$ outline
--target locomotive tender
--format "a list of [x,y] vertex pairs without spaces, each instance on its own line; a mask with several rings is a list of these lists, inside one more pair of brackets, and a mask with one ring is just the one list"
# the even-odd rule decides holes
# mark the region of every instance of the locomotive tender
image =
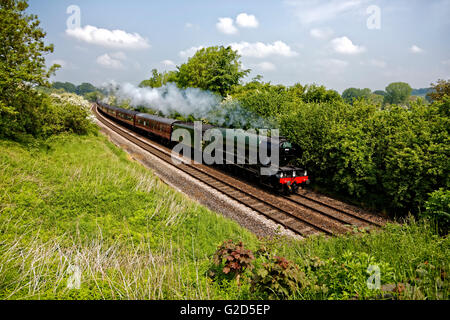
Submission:
[[[208,125],[202,125],[201,145],[204,147],[210,142],[203,138],[206,131],[214,128],[220,130],[223,134],[223,158],[226,159],[227,144],[233,144],[233,160],[238,154],[238,147],[245,151],[244,159],[240,161],[227,162],[223,165],[228,168],[231,166],[239,172],[245,172],[258,179],[261,184],[267,185],[278,191],[295,193],[302,184],[309,184],[309,179],[306,170],[288,164],[294,156],[295,150],[290,142],[282,137],[279,138],[277,148],[279,152],[279,167],[275,173],[268,175],[261,174],[261,169],[269,167],[271,165],[263,165],[259,160],[256,165],[248,160],[249,151],[252,146],[249,142],[250,138],[258,139],[257,144],[265,143],[266,150],[271,150],[271,145],[274,140],[269,137],[262,139],[252,134],[246,133],[244,139],[239,139],[235,134],[231,141],[226,134],[226,129]],[[172,145],[175,143],[172,135],[175,130],[180,129],[185,129],[194,137],[194,127],[194,123],[181,121],[135,111],[118,108],[101,102],[96,102],[98,110],[108,117],[120,122],[128,127],[157,139],[167,145]],[[189,148],[194,149],[194,139],[193,137],[191,141],[183,141]]]

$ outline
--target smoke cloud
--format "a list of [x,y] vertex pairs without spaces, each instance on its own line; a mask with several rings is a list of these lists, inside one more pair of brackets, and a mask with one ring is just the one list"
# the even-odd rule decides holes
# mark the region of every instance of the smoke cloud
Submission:
[[237,100],[227,99],[223,101],[221,96],[210,92],[196,88],[179,89],[174,83],[169,83],[159,88],[138,87],[129,83],[119,84],[113,81],[103,86],[110,96],[104,100],[107,102],[111,97],[118,105],[126,103],[134,108],[145,108],[155,112],[159,112],[168,117],[176,113],[186,117],[191,115],[197,119],[203,119],[214,125],[238,128],[267,128],[272,127],[269,122],[263,119],[258,115],[242,107]]

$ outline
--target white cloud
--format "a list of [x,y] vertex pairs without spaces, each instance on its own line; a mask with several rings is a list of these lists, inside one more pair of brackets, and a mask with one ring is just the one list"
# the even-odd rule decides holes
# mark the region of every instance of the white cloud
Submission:
[[410,49],[411,52],[414,53],[422,53],[424,50],[416,45],[413,45]]
[[145,39],[137,33],[128,33],[122,30],[111,30],[100,28],[93,26],[88,25],[82,28],[66,29],[66,34],[79,40],[92,44],[100,45],[105,47],[129,49],[143,49],[148,48],[151,46],[146,39]]
[[108,54],[107,53],[98,57],[97,56],[96,62],[100,65],[106,68],[115,69],[123,69],[124,67],[121,61],[117,59],[115,59]]
[[[276,41],[272,44],[265,44],[261,42],[251,43],[246,42],[232,43],[230,45],[233,50],[237,50],[240,55],[244,57],[263,58],[270,56],[278,56],[291,57],[296,56],[299,54],[292,50],[288,45],[281,41]],[[196,47],[195,46],[179,52],[179,56],[182,58],[187,58],[191,57],[199,50],[205,48],[204,46],[200,46]]]
[[315,38],[320,39],[326,39],[332,36],[334,32],[331,28],[318,29],[316,28],[310,30],[310,35]]
[[222,33],[232,35],[230,34],[235,34],[239,31],[238,30],[234,25],[233,19],[229,18],[219,18],[219,22],[216,25],[217,29]]
[[352,55],[361,53],[365,51],[366,50],[364,47],[360,46],[354,45],[350,39],[344,36],[345,37],[336,38],[331,41],[331,44],[334,50],[335,51],[342,54],[347,54]]
[[265,44],[261,42],[251,43],[246,42],[234,43],[230,44],[233,49],[238,51],[241,56],[245,57],[249,57],[262,58],[275,55],[287,57],[292,57],[298,55],[298,53],[292,50],[288,45],[281,41],[276,41],[272,44]]
[[334,18],[347,12],[351,11],[360,7],[362,3],[367,2],[364,0],[348,0],[344,1],[340,0],[333,0],[324,2],[323,4],[316,0],[314,1],[307,1],[303,0],[301,1],[290,1],[289,4],[294,6],[295,14],[299,19],[301,23],[306,24],[316,23],[325,21],[330,20]]
[[450,66],[450,59],[448,60],[446,60],[442,61],[442,64],[449,66]]
[[256,65],[256,66],[263,71],[272,71],[276,70],[276,67],[273,63],[269,62],[263,62]]
[[242,13],[237,16],[236,21],[237,25],[244,28],[256,28],[259,26],[259,22],[258,21],[254,15],[249,15],[245,13]]
[[199,50],[204,48],[204,46],[202,46],[194,47],[196,46],[192,47],[183,51],[181,51],[179,52],[179,56],[183,58],[187,58],[191,57]]

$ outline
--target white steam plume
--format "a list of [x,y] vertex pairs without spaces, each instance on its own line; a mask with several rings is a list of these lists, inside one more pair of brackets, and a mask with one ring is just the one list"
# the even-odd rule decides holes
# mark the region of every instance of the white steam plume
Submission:
[[118,103],[128,102],[132,107],[145,107],[153,110],[162,112],[164,115],[168,115],[175,111],[184,116],[191,114],[195,116],[200,117],[207,113],[214,106],[220,104],[220,98],[210,92],[195,88],[189,88],[181,91],[176,85],[171,83],[159,88],[143,88],[137,87],[129,83],[119,85],[114,82],[110,82],[106,87],[109,93],[116,97]]
[[235,100],[221,102],[221,97],[208,91],[195,88],[179,89],[174,83],[169,83],[159,88],[137,87],[129,83],[121,84],[112,81],[104,86],[110,96],[114,96],[117,104],[127,103],[134,108],[143,107],[156,111],[168,116],[176,112],[185,117],[192,115],[197,119],[201,118],[206,119],[211,123],[221,126],[232,127],[246,127],[261,128],[269,126],[267,122],[254,113],[244,108]]

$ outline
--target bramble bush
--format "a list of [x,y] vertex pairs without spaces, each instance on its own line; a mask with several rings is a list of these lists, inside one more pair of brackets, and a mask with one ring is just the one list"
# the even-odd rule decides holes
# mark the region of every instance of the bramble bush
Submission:
[[[371,298],[376,299],[383,298],[382,284],[397,284],[394,269],[388,263],[381,261],[374,256],[365,252],[358,251],[344,250],[341,254],[323,259],[310,254],[302,255],[299,261],[295,262],[277,255],[274,247],[264,245],[255,253],[255,257],[252,261],[252,267],[249,267],[249,259],[244,262],[238,261],[233,255],[242,250],[243,246],[241,242],[236,246],[230,239],[222,244],[214,256],[214,266],[220,266],[220,270],[216,270],[213,280],[224,290],[230,290],[236,285],[248,296],[255,299],[365,299]],[[246,268],[253,271],[240,279],[234,275],[241,275]],[[380,272],[376,275],[369,267],[374,265]],[[368,287],[368,281],[372,284],[377,284],[381,287]],[[229,262],[224,267],[223,260]],[[391,294],[390,299],[395,297]]]
[[240,276],[246,269],[251,270],[254,268],[252,261],[255,259],[253,253],[249,250],[245,249],[242,242],[235,244],[232,240],[228,240],[221,244],[214,255],[214,263],[216,267],[221,267],[221,271],[226,275],[230,274],[235,277],[236,277],[238,285],[240,282]]
[[262,264],[262,266],[255,271],[252,280],[252,291],[258,293],[262,298],[277,299],[286,299],[292,296],[303,287],[306,280],[305,275],[296,264],[282,257],[275,256],[267,262]]

